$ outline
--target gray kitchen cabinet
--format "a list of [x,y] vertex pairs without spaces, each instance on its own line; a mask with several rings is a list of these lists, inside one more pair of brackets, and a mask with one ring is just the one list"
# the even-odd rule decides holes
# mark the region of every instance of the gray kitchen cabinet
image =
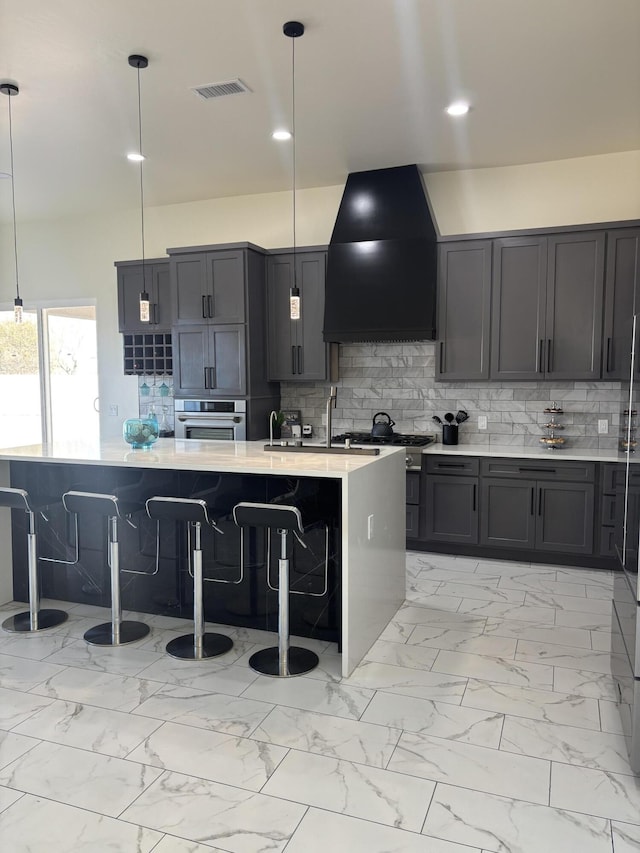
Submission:
[[[169,273],[169,259],[146,259],[144,265],[144,285],[143,281],[143,265],[141,260],[135,261],[116,262],[117,275],[119,331],[123,333],[142,331],[168,331],[171,327],[171,303]],[[140,294],[145,290],[150,296],[150,319],[149,323],[141,321],[139,308]]]
[[481,488],[480,544],[487,546],[531,549],[535,547],[535,505],[536,482],[532,480],[523,480],[495,478],[482,478]]
[[602,327],[605,233],[584,231],[557,235],[503,238],[494,241],[491,363],[490,378],[503,381],[540,380],[578,380],[599,379],[601,370]]
[[621,229],[607,232],[607,254],[605,284],[604,328],[602,378],[613,380],[623,379],[628,373],[631,338],[632,314],[640,309],[640,229]]
[[174,373],[174,389],[178,396],[228,395],[235,396],[246,394],[245,326],[241,324],[230,325],[208,326],[200,325],[175,327],[173,335],[173,342],[175,366]]
[[246,248],[217,248],[210,251],[198,251],[194,249],[169,249],[170,261],[173,325],[192,325],[196,323],[215,324],[236,324],[245,322],[246,280]]
[[594,503],[594,484],[547,482],[537,484],[537,503],[536,536],[535,549],[559,552],[569,552],[575,554],[591,554],[593,549]]
[[421,473],[418,471],[408,471],[406,475],[406,535],[407,539],[416,540],[420,538],[420,503],[421,481]]
[[[276,252],[269,257],[267,263],[268,335],[268,375],[270,380],[287,381],[306,381],[325,380],[328,376],[328,346],[324,342],[322,332],[324,313],[326,250],[306,249]],[[301,295],[300,319],[290,319],[290,293],[294,279],[294,264],[297,284]]]
[[428,541],[457,543],[471,545],[478,544],[478,459],[470,457],[434,456],[426,456],[424,484],[424,538]]
[[438,248],[438,330],[436,378],[449,381],[489,379],[492,244],[490,240],[478,241],[463,241],[441,244]]

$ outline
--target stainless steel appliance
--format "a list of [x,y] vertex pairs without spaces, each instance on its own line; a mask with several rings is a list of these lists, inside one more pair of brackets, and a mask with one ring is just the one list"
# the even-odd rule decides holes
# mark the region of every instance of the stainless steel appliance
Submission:
[[421,466],[422,448],[436,442],[436,436],[427,433],[419,434],[411,434],[393,433],[385,436],[373,435],[369,432],[346,432],[332,437],[332,444],[344,444],[346,440],[353,446],[364,445],[371,446],[375,445],[382,446],[401,446],[405,448],[407,470],[419,470]]
[[636,457],[635,418],[640,390],[638,371],[640,352],[638,337],[640,329],[637,315],[632,319],[630,363],[626,380],[622,383],[623,399],[620,425],[619,449],[621,458],[615,473],[616,517],[615,546],[619,567],[614,578],[612,625],[611,668],[617,684],[618,702],[623,729],[627,738],[631,769],[640,775],[640,600],[638,596],[638,577],[640,546],[640,459]]
[[247,400],[211,400],[175,399],[175,439],[220,440],[228,441],[242,441],[247,440]]

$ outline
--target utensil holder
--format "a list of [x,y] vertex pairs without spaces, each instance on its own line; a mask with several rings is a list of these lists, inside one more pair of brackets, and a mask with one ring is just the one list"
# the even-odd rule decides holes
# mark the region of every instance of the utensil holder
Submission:
[[442,428],[442,445],[458,445],[458,424],[444,424]]

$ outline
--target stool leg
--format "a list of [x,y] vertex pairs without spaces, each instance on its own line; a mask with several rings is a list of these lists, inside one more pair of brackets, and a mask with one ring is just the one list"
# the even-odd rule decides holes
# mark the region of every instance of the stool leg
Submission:
[[35,513],[27,510],[28,523],[27,542],[29,611],[20,613],[10,617],[2,623],[2,629],[13,632],[34,632],[60,625],[69,617],[65,611],[50,609],[40,610],[40,602],[35,521]]
[[221,655],[233,648],[233,642],[230,637],[216,633],[205,633],[204,628],[203,582],[201,535],[201,526],[200,522],[194,522],[194,544],[191,558],[194,584],[193,589],[193,614],[194,630],[193,634],[183,635],[169,642],[166,647],[167,653],[173,657],[192,660],[201,660]]
[[108,549],[110,569],[111,597],[111,621],[94,627],[85,632],[84,637],[86,642],[93,645],[112,646],[118,646],[139,640],[148,635],[150,631],[149,626],[142,622],[128,621],[122,621],[118,527],[118,520],[116,516],[108,517]]

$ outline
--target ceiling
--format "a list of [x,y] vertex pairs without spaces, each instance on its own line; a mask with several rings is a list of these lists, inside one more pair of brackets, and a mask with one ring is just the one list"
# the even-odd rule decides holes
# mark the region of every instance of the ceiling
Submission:
[[[294,18],[306,24],[306,34],[295,42],[297,187],[343,184],[348,172],[412,163],[430,171],[518,164],[640,149],[640,0],[205,0],[0,0],[0,79],[17,83],[21,93],[12,100],[17,220],[118,210],[139,204],[139,168],[123,156],[137,147],[137,81],[127,55],[139,52],[149,57],[149,67],[141,72],[145,205],[163,205],[217,197],[287,190],[292,186],[292,142],[274,143],[270,133],[278,126],[291,126],[292,42],[282,34],[282,23]],[[204,102],[189,88],[240,77],[253,92]],[[8,99],[0,95],[0,171],[9,172]],[[473,105],[468,117],[453,120],[443,112],[449,102],[462,97]],[[0,180],[0,219],[9,220],[11,180]]]

